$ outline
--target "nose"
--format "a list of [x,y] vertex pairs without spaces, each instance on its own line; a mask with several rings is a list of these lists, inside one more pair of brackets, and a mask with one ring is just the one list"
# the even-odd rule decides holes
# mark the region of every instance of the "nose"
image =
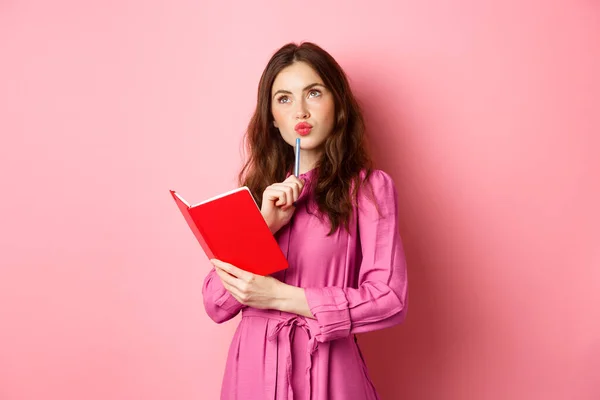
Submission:
[[305,101],[301,101],[297,103],[298,105],[296,112],[296,119],[306,119],[310,117],[310,115]]

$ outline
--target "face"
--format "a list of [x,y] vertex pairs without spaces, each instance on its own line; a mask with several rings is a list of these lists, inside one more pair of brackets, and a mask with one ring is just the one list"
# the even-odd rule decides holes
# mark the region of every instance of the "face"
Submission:
[[295,146],[296,138],[301,138],[301,149],[306,153],[310,153],[314,156],[321,153],[325,140],[333,130],[335,118],[335,108],[333,95],[313,68],[304,62],[297,62],[285,68],[279,73],[274,81],[271,92],[272,113],[274,120],[274,124],[279,130],[284,140],[291,146]]

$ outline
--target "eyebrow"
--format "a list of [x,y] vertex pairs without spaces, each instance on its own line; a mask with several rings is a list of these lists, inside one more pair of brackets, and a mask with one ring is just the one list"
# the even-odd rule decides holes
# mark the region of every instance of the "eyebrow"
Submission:
[[[308,90],[311,89],[316,86],[320,86],[324,88],[326,88],[326,86],[324,84],[320,83],[313,83],[303,88],[303,92]],[[281,89],[274,93],[272,97],[274,98],[277,94],[281,93],[288,94],[293,94],[290,91]]]

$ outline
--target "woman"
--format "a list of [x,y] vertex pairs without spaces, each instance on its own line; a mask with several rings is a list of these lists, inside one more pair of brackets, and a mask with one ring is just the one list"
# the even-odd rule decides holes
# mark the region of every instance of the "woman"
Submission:
[[[252,274],[219,260],[211,260],[215,268],[206,277],[203,287],[204,305],[209,316],[219,324],[242,312],[242,317],[230,347],[221,394],[221,399],[312,399],[325,400],[378,399],[354,335],[396,325],[405,319],[407,302],[407,278],[404,254],[398,231],[396,189],[390,176],[380,170],[372,170],[365,146],[363,118],[343,70],[327,52],[314,44],[306,42],[300,45],[288,44],[277,51],[268,63],[259,83],[257,107],[248,127],[247,138],[249,157],[240,174],[240,183],[249,187],[289,263],[288,269],[267,277]],[[300,176],[292,175],[295,140],[301,136]]]

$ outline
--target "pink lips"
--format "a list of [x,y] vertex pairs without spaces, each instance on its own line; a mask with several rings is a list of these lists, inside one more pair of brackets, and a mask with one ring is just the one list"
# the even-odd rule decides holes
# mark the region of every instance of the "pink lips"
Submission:
[[301,135],[304,136],[309,134],[313,126],[305,122],[300,122],[302,123],[298,123],[295,127],[296,132]]

